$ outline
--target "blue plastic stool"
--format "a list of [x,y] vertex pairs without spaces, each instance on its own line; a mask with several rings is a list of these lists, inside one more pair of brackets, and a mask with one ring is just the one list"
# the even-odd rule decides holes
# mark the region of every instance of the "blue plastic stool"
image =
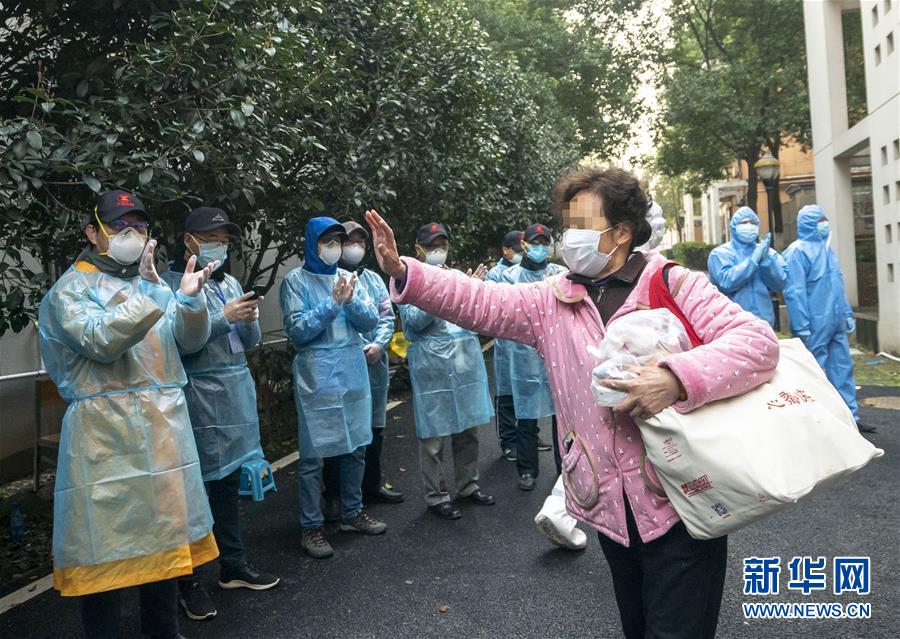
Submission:
[[273,473],[268,462],[264,459],[254,459],[242,464],[239,489],[239,495],[244,496],[252,496],[254,501],[260,501],[264,499],[265,493],[271,490],[276,491]]

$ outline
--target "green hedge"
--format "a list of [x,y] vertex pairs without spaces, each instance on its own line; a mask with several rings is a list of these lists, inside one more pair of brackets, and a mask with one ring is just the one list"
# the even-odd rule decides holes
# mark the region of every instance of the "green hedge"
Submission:
[[714,249],[716,245],[697,242],[682,242],[662,252],[666,257],[683,265],[693,270],[706,271],[709,253]]

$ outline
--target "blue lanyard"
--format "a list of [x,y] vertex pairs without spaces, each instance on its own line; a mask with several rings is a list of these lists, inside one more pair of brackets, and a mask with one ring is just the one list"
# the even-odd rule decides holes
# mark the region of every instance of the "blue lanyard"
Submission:
[[224,295],[221,291],[217,283],[212,283],[213,290],[224,306],[227,303]]

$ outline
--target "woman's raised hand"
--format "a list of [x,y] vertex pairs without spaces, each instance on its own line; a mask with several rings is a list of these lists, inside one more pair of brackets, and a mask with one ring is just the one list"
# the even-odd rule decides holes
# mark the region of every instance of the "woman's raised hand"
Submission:
[[406,265],[401,261],[392,229],[375,210],[367,210],[365,216],[372,233],[372,239],[376,257],[381,268],[388,275],[399,281],[405,277],[406,271]]

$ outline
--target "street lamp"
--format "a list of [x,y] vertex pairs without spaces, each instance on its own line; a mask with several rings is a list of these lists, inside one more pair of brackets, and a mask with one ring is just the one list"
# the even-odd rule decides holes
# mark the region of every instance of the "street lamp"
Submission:
[[[774,235],[775,230],[774,219],[774,190],[775,182],[778,177],[780,169],[778,160],[769,153],[767,153],[754,164],[758,176],[763,181],[767,194],[767,201],[769,228],[769,232]],[[777,331],[781,329],[780,314],[780,305],[777,293],[771,293],[773,310],[775,319],[775,330]]]
[[766,189],[767,195],[769,230],[773,235],[775,231],[774,216],[774,190],[775,182],[779,175],[780,168],[778,159],[767,153],[754,164],[757,174],[762,181]]

